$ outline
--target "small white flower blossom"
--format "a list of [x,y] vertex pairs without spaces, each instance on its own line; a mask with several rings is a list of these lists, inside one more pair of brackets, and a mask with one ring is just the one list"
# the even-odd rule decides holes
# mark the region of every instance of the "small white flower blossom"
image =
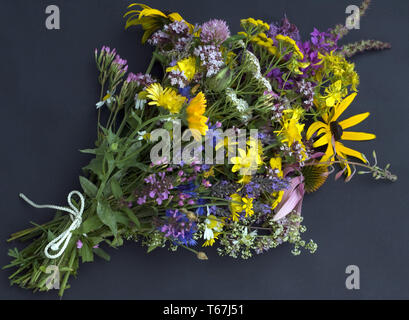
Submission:
[[142,110],[144,107],[147,101],[146,99],[141,99],[140,100],[139,95],[138,93],[135,97],[135,109],[138,110]]
[[247,50],[246,50],[244,54],[244,69],[252,73],[254,80],[255,78],[258,82],[260,84],[264,87],[266,91],[272,91],[272,87],[270,83],[261,73],[261,69],[259,61],[255,55],[251,52]]
[[102,100],[96,103],[96,108],[98,109],[102,107],[103,105],[107,104],[109,106],[115,101],[114,94],[114,92],[107,91],[107,93],[103,98]]
[[227,100],[235,106],[240,113],[245,113],[249,107],[248,103],[244,100],[240,98],[238,98],[236,93],[233,89],[229,88],[227,88],[226,91]]

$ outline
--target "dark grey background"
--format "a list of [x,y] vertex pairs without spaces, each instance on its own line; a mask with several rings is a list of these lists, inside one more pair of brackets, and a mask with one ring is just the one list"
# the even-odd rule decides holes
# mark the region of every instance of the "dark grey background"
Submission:
[[[345,41],[373,38],[392,42],[393,50],[359,56],[355,60],[361,79],[358,97],[345,116],[370,110],[371,116],[359,129],[377,133],[378,138],[372,142],[348,143],[369,155],[373,149],[377,150],[381,163],[391,162],[400,180],[394,184],[373,181],[367,176],[359,176],[347,185],[332,179],[318,192],[305,198],[303,213],[308,230],[305,237],[314,239],[319,245],[317,253],[293,257],[287,245],[245,261],[218,256],[213,249],[206,249],[209,261],[199,261],[188,251],[169,252],[165,249],[146,254],[139,244],[128,243],[118,250],[108,249],[113,258],[110,263],[99,260],[93,263],[81,265],[78,279],[71,279],[72,288],[66,291],[65,299],[312,299],[322,298],[359,299],[409,298],[408,140],[408,1],[385,1],[377,0],[361,22],[361,29],[352,31]],[[135,29],[125,32],[122,16],[130,2],[109,0],[63,0],[42,1],[2,0],[0,14],[0,111],[1,162],[0,173],[0,265],[8,264],[7,250],[16,245],[5,242],[9,234],[29,226],[28,221],[45,222],[53,216],[51,210],[35,210],[19,200],[18,193],[23,192],[39,203],[65,204],[66,195],[70,190],[79,188],[78,175],[90,159],[76,150],[93,146],[96,118],[95,107],[98,91],[93,55],[94,49],[106,45],[117,48],[120,54],[129,61],[130,70],[136,72],[145,70],[150,58],[150,48],[140,45],[141,31]],[[189,22],[203,22],[211,18],[225,18],[235,33],[239,28],[239,19],[251,16],[271,21],[281,18],[284,13],[299,27],[304,38],[316,27],[322,30],[346,20],[345,7],[350,4],[359,4],[358,0],[270,1],[260,0],[222,1],[218,0],[190,1],[149,1],[153,7],[178,10]],[[7,276],[11,271],[1,271],[0,276],[0,299],[41,299],[56,298],[56,292],[33,294],[17,287],[9,287]],[[345,287],[345,267],[352,264],[359,265],[361,272],[361,290],[348,292]],[[61,8],[61,30],[48,31],[45,27],[45,7],[52,3]]]

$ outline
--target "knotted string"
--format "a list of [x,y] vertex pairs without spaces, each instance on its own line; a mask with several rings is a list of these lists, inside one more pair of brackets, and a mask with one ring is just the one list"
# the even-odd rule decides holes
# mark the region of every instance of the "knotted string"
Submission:
[[[27,198],[24,194],[20,193],[19,196],[29,204],[36,208],[48,208],[66,212],[70,214],[70,217],[73,222],[67,229],[54,239],[48,243],[44,250],[45,256],[50,259],[55,259],[62,255],[66,248],[72,236],[72,231],[79,228],[82,222],[82,216],[84,208],[85,202],[83,195],[79,192],[74,190],[69,193],[67,199],[69,207],[65,207],[53,205],[39,205]],[[74,194],[78,196],[80,200],[80,209],[78,210],[73,203],[71,198]],[[53,254],[49,251],[50,249],[55,252],[57,251],[57,253]],[[61,244],[63,246],[60,248]]]

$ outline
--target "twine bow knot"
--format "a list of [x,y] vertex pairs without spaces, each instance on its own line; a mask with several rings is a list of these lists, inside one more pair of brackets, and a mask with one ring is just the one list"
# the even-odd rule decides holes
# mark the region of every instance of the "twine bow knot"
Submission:
[[[48,243],[44,250],[45,256],[50,259],[55,259],[62,255],[66,248],[72,236],[72,231],[78,229],[82,222],[82,216],[84,209],[85,204],[85,200],[83,196],[80,192],[74,190],[69,193],[67,197],[67,200],[69,207],[65,207],[53,205],[39,205],[35,203],[25,196],[24,194],[20,193],[19,196],[29,204],[36,208],[48,208],[66,212],[70,214],[70,217],[72,221],[71,225],[63,232],[58,236],[52,240]],[[78,196],[80,200],[80,206],[79,210],[72,202],[72,197],[74,194]],[[57,252],[53,254],[50,250]]]

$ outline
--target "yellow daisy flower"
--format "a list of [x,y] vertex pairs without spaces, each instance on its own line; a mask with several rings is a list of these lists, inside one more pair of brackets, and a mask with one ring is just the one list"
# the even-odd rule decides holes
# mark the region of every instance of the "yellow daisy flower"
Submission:
[[152,83],[146,90],[147,94],[146,97],[151,100],[148,105],[154,105],[162,107],[168,110],[173,114],[179,113],[182,107],[186,100],[186,98],[178,94],[176,90],[172,88],[168,88],[164,89],[161,85],[157,83]]
[[[361,141],[370,140],[377,138],[374,134],[359,132],[343,131],[360,123],[366,119],[371,114],[368,112],[353,116],[345,120],[338,122],[339,118],[356,97],[356,93],[353,93],[336,105],[331,112],[324,114],[321,121],[314,122],[309,128],[306,137],[309,140],[316,131],[320,137],[314,142],[313,147],[317,148],[326,145],[328,145],[324,156],[322,157],[321,162],[325,162],[330,161],[336,155],[341,159],[346,160],[347,156],[351,156],[357,158],[366,163],[367,162],[363,154],[355,150],[345,147],[339,140]],[[346,164],[347,176],[351,175],[351,170],[348,164]]]
[[196,140],[200,140],[201,136],[205,136],[208,129],[208,125],[207,124],[208,118],[204,116],[205,111],[207,102],[205,97],[203,93],[199,92],[194,98],[192,98],[187,108],[186,108],[188,127],[192,130],[192,134]]

